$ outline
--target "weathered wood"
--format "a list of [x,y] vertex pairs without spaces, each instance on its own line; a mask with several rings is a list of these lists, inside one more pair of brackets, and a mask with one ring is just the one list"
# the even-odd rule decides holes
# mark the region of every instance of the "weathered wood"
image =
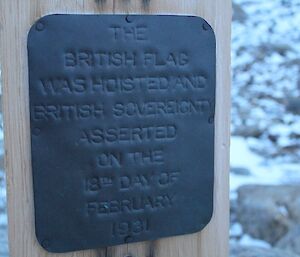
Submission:
[[[228,182],[230,85],[230,38],[231,0],[187,0],[181,1],[165,0],[65,0],[0,0],[1,63],[3,82],[3,102],[5,133],[5,158],[7,177],[9,226],[10,257],[47,257],[51,256],[82,257],[93,257],[97,256],[118,257],[130,256],[135,257],[227,257],[228,247],[229,201]],[[26,42],[28,30],[35,20],[44,15],[51,13],[159,13],[186,14],[202,16],[213,26],[217,39],[217,80],[215,154],[215,202],[213,220],[201,233],[164,239],[151,242],[137,243],[103,249],[66,254],[49,254],[40,247],[35,238],[34,231],[33,199],[30,154],[28,79]]]

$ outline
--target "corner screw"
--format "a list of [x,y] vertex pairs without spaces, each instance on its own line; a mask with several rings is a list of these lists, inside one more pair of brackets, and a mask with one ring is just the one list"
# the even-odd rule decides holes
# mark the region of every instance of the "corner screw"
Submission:
[[129,235],[124,238],[124,243],[128,243],[132,242],[133,238],[133,237]]
[[133,17],[131,15],[127,15],[126,18],[125,18],[128,23],[132,23],[133,21]]
[[214,117],[212,116],[211,115],[208,119],[208,123],[212,124],[213,122],[214,124]]
[[205,21],[202,25],[202,26],[205,31],[209,30],[209,26]]
[[41,131],[41,129],[36,127],[37,128],[33,128],[33,133],[32,131],[33,135],[37,136],[40,135]]
[[36,25],[36,30],[39,31],[43,31],[45,27],[43,23],[42,22],[38,22]]
[[43,243],[41,243],[44,248],[47,249],[50,247],[50,241],[47,239],[46,239],[41,242]]

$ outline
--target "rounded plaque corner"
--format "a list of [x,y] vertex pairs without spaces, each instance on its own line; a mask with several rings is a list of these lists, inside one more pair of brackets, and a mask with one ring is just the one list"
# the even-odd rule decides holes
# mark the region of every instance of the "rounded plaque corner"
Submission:
[[214,29],[212,25],[205,19],[203,17],[194,15],[195,16],[188,16],[192,18],[193,18],[199,22],[201,26],[201,30],[203,30],[203,31],[212,33],[212,35],[214,39],[215,42],[216,40],[216,38]]
[[204,224],[203,229],[205,227],[212,221],[214,212],[213,213],[213,208],[212,208],[209,213],[206,221]]
[[53,246],[53,244],[51,244],[51,240],[39,235],[36,230],[35,234],[36,236],[36,238],[41,248],[46,251],[50,253],[63,253],[60,251],[56,250]]
[[213,209],[209,210],[209,213],[208,213],[206,218],[200,222],[196,224],[196,228],[192,231],[192,233],[196,233],[200,232],[207,226],[208,226],[211,221],[212,221],[213,217]]
[[28,39],[30,39],[33,33],[40,32],[44,30],[46,26],[47,21],[52,18],[55,17],[56,17],[60,14],[47,14],[37,19],[31,26],[28,33]]
[[33,43],[33,42],[36,38],[36,36],[37,34],[42,32],[46,29],[46,25],[47,25],[49,19],[59,15],[60,14],[47,14],[37,19],[31,26],[28,32],[27,39],[27,48],[31,48],[30,47]]
[[32,24],[28,32],[27,37],[27,45],[29,46],[34,33],[35,33],[36,29],[35,30],[36,23],[35,23],[33,24]]

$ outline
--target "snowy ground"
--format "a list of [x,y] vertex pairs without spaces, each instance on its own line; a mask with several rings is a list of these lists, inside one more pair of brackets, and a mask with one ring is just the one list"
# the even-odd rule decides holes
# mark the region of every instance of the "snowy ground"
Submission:
[[[7,224],[6,205],[6,197],[5,182],[5,178],[3,170],[1,170],[2,166],[0,169],[0,257],[7,257],[8,249],[7,228]],[[0,129],[0,156],[3,156],[3,136],[2,129]]]
[[284,184],[295,184],[300,183],[300,165],[297,163],[292,163],[280,162],[276,160],[273,161],[262,157],[252,151],[249,146],[248,140],[242,137],[234,136],[231,139],[231,148],[230,152],[231,160],[231,168],[246,169],[249,173],[248,175],[244,175],[236,174],[233,172],[230,173],[230,179],[231,199],[234,199],[236,196],[236,189],[242,185],[251,184],[273,185]]
[[275,158],[288,162],[297,160],[300,154],[300,80],[299,76],[300,64],[300,32],[299,28],[300,20],[300,0],[234,0],[235,13],[232,29],[232,69],[233,77],[232,98],[233,102],[232,115],[232,131],[234,135],[253,138],[248,142],[252,149],[267,158]]
[[[237,198],[236,189],[243,185],[250,184],[275,185],[300,183],[300,167],[299,163],[300,151],[300,46],[300,0],[234,0],[234,19],[232,27],[232,73],[233,77],[232,94],[232,128],[231,151],[231,164],[232,170],[230,177],[231,200]],[[241,224],[235,223],[231,227],[230,233],[233,238],[240,237],[239,244],[249,246],[259,246],[267,248],[272,247],[266,242],[254,239],[244,233]]]
[[[234,172],[230,172],[230,196],[231,200],[235,200],[237,196],[237,192],[236,191],[240,186],[252,184],[270,185],[291,184],[300,184],[300,165],[297,163],[287,163],[285,162],[281,163],[275,160],[273,161],[268,160],[251,151],[247,139],[241,137],[233,136],[231,139],[230,161],[232,170],[241,170],[243,174],[237,174]],[[235,223],[231,225],[230,231],[231,243],[237,243],[242,246],[260,247],[267,248],[272,248],[269,243],[262,240],[256,239],[244,233],[241,224]],[[237,241],[236,238],[240,238]]]

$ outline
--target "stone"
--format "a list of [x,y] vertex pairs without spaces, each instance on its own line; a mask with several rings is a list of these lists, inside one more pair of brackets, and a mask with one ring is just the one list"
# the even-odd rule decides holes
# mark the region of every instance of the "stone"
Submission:
[[238,22],[243,23],[247,20],[247,15],[246,13],[241,6],[242,5],[236,4],[238,3],[233,3],[233,20]]
[[300,257],[297,255],[292,253],[277,249],[271,248],[272,249],[266,248],[254,247],[246,246],[232,245],[230,251],[230,257]]
[[0,257],[8,257],[8,246],[7,231],[7,227],[5,226],[0,226]]
[[277,247],[284,250],[295,253],[300,255],[300,224],[289,231],[276,245],[276,247]]
[[248,176],[252,174],[251,173],[249,169],[242,167],[231,167],[230,170],[231,173],[238,175]]
[[298,97],[296,99],[296,97],[294,98],[288,98],[285,103],[287,111],[288,111],[294,114],[300,114],[300,101]]
[[266,241],[272,245],[276,244],[289,230],[293,225],[300,222],[300,191],[299,186],[293,185],[268,186],[258,185],[246,185],[248,186],[243,186],[238,189],[238,196],[237,221],[242,225],[244,232],[250,235],[251,237],[260,239]]

